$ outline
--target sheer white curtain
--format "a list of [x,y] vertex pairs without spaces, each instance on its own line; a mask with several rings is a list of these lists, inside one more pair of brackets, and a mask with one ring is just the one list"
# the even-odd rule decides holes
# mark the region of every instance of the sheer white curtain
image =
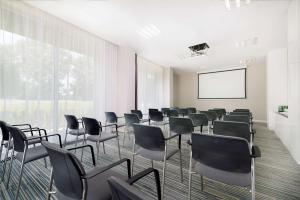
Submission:
[[156,108],[160,109],[163,105],[164,101],[163,94],[163,80],[164,76],[163,75],[164,71],[162,66],[157,65],[138,56],[138,108],[144,112],[145,113],[147,113],[149,108]]
[[95,117],[103,121],[105,110],[114,110],[116,107],[116,81],[117,57],[118,47],[111,43],[86,32],[61,20],[18,1],[14,1],[0,0],[0,120],[4,120],[12,124],[26,122],[52,130],[57,130],[65,127],[65,123],[64,114],[76,114],[78,117],[85,116]]

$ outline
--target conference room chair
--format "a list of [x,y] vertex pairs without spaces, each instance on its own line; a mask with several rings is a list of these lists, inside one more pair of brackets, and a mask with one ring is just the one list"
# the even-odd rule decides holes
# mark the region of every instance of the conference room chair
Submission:
[[162,112],[158,111],[150,111],[149,114],[149,126],[150,124],[158,126],[163,126],[165,129],[165,125],[169,124],[167,123],[169,122],[165,122],[164,117]]
[[208,134],[210,131],[209,126],[208,119],[207,115],[199,113],[191,113],[193,114],[189,114],[188,116],[192,121],[194,127],[200,127],[200,132],[203,133],[203,127],[206,126],[207,126],[208,130]]
[[162,112],[164,116],[167,116],[167,114],[170,109],[171,108],[161,108],[161,112]]
[[252,121],[253,117],[251,112],[244,112],[235,111],[228,113],[231,115],[245,115],[250,117],[250,121],[251,119]]
[[158,112],[159,110],[158,109],[150,108],[148,110],[149,115],[151,112]]
[[168,118],[173,117],[178,117],[179,115],[178,111],[175,109],[171,109],[167,111],[167,116]]
[[[107,200],[111,199],[111,192],[107,180],[112,176],[117,177],[121,179],[126,181],[130,180],[131,176],[130,164],[130,160],[125,158],[118,161],[114,163],[104,167],[95,167],[88,171],[85,170],[81,163],[76,156],[69,151],[65,149],[60,148],[58,145],[47,142],[42,142],[42,143],[49,155],[52,167],[47,195],[47,200],[49,200],[53,195],[57,199],[61,199],[76,200],[80,199],[85,200]],[[127,163],[127,176],[124,176],[119,173],[115,172],[112,168],[119,166],[124,163]],[[95,158],[93,148],[91,145],[83,145],[75,148],[89,148],[91,152],[91,155],[94,166],[95,166]],[[55,191],[52,190],[53,182],[55,183]],[[68,149],[73,150],[74,148]]]
[[145,121],[139,119],[138,115],[136,114],[129,113],[125,113],[124,116],[125,120],[125,124],[126,128],[123,139],[123,145],[124,147],[125,138],[125,134],[128,134],[129,141],[130,139],[130,133],[133,133],[133,129],[132,124],[137,123],[144,123]]
[[133,114],[137,114],[139,118],[142,123],[150,121],[148,120],[150,119],[144,119],[143,116],[148,114],[143,114],[141,110],[131,110],[132,115]]
[[[20,124],[10,125],[3,121],[0,121],[0,126],[2,137],[0,149],[0,161],[2,164],[2,179],[4,182],[4,178],[6,170],[6,165],[8,160],[12,158],[10,157],[9,156],[9,151],[11,151],[13,147],[13,144],[12,137],[9,131],[8,126],[12,126],[17,127],[26,134],[27,133],[31,133],[29,134],[31,135],[26,137],[30,139],[28,142],[28,145],[35,145],[35,144],[40,142],[40,139],[36,138],[32,138],[36,136],[35,135],[34,133],[38,132],[37,136],[42,136],[41,132],[44,132],[39,129],[40,128],[34,127],[33,127],[29,124]],[[6,150],[4,157],[4,159],[2,162],[2,152],[5,147],[5,151]]]
[[192,107],[185,108],[187,109],[187,114],[197,113],[195,112],[197,112],[196,108]]
[[221,110],[223,115],[227,115],[225,114],[227,113],[225,108],[213,108],[213,110]]
[[[65,134],[64,145],[65,146],[73,144],[75,141],[75,146],[77,146],[77,143],[80,142],[79,137],[79,136],[83,136],[83,140],[85,140],[84,128],[80,126],[81,119],[78,119],[76,116],[72,115],[64,115],[67,122],[67,126]],[[67,138],[68,134],[76,137],[77,138],[73,141],[67,142]]]
[[255,200],[255,158],[262,156],[258,147],[254,146],[250,149],[248,141],[242,138],[233,137],[216,135],[198,134],[192,133],[192,139],[190,156],[189,175],[189,199],[191,199],[192,177],[195,174],[200,174],[201,178],[201,190],[203,190],[203,177],[205,177],[226,184],[244,187],[251,187],[251,199]]
[[[117,116],[115,112],[105,112],[106,122],[105,120],[105,125],[109,125],[114,124],[117,126],[117,131],[119,131],[119,127],[120,128],[125,126],[125,123],[120,123],[119,119],[123,118],[123,116],[119,117]],[[106,131],[106,126],[105,129]]]
[[235,137],[245,138],[252,147],[252,138],[251,134],[252,134],[250,130],[249,123],[242,122],[224,121],[215,121],[214,125],[213,134],[218,135],[230,136]]
[[[97,163],[99,159],[99,151],[100,145],[102,142],[103,151],[104,155],[106,153],[105,150],[105,142],[109,141],[110,140],[115,139],[117,143],[119,159],[121,159],[121,155],[119,141],[119,137],[118,133],[117,124],[108,124],[104,126],[102,126],[101,122],[98,122],[96,119],[92,118],[83,117],[82,119],[84,124],[85,129],[85,133],[87,136],[85,142],[82,144],[87,144],[88,140],[90,142],[96,143],[97,153]],[[103,132],[103,127],[110,127],[114,127],[116,131],[114,132]]]
[[[58,137],[59,142],[60,146],[62,146],[61,137],[59,134],[53,134],[49,135],[45,134],[44,136],[36,136],[29,138],[27,137],[25,133],[18,128],[13,126],[8,126],[8,129],[12,137],[13,143],[12,155],[8,175],[7,187],[9,187],[9,184],[12,170],[13,162],[15,159],[21,163],[21,167],[20,172],[18,176],[18,180],[15,198],[16,200],[18,199],[21,182],[25,165],[26,164],[43,158],[45,162],[45,167],[47,168],[46,156],[48,158],[48,154],[44,146],[40,145],[32,147],[29,147],[29,141],[38,139],[41,142],[42,139],[47,139],[50,137]],[[15,157],[14,158],[14,153],[16,153]],[[43,129],[43,131],[45,131],[46,132],[47,131]]]
[[250,110],[248,109],[234,109],[234,112],[250,112]]
[[212,129],[213,127],[214,121],[217,120],[218,117],[216,112],[214,111],[199,111],[200,114],[205,114],[207,117],[209,122],[210,122],[208,126],[208,129]]
[[248,115],[225,115],[224,117],[224,121],[228,121],[243,122],[248,123],[250,128],[251,133],[254,137],[254,135],[256,132],[256,131],[253,127],[253,123],[250,119],[250,116]]
[[112,195],[112,200],[153,200],[153,199],[149,197],[134,187],[132,185],[139,180],[144,177],[151,173],[153,173],[154,174],[157,193],[157,200],[161,200],[161,193],[160,182],[159,173],[157,169],[152,168],[148,168],[134,176],[127,181],[125,181],[122,179],[113,176],[108,179],[108,183],[110,187]]
[[[163,162],[162,186],[162,199],[164,196],[165,181],[166,169],[166,164],[169,159],[176,154],[179,153],[180,159],[180,167],[181,181],[183,181],[182,163],[181,154],[180,142],[179,138],[180,134],[175,134],[169,137],[165,137],[163,133],[161,128],[153,126],[144,125],[138,124],[133,124],[133,127],[135,136],[133,148],[132,161],[132,174],[134,169],[134,159],[136,155],[138,155],[150,160],[153,168],[153,161]],[[172,148],[174,147],[168,147],[167,142],[172,139],[178,139],[178,147]],[[136,150],[136,146],[138,147]]]
[[216,113],[217,115],[217,119],[221,120],[223,116],[223,111],[218,109],[210,109],[207,111],[211,111]]
[[181,108],[177,109],[179,116],[181,115],[183,117],[188,115],[189,113],[188,114],[188,109],[184,108]]

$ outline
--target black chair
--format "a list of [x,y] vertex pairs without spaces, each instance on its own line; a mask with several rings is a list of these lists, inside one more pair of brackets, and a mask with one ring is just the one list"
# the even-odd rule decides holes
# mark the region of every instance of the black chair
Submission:
[[116,124],[117,126],[117,128],[125,126],[125,124],[123,123],[119,123],[119,120],[117,120],[124,117],[119,117],[114,113],[116,112],[105,112],[106,120],[105,125]]
[[211,111],[216,113],[217,115],[217,117],[219,120],[222,119],[223,115],[223,111],[219,109],[210,109],[207,111]]
[[[190,156],[189,179],[189,199],[191,199],[191,191],[192,175],[196,173],[201,174],[201,190],[203,190],[203,176],[226,184],[235,185],[245,187],[251,186],[252,200],[255,200],[255,166],[254,159],[261,156],[259,148],[254,145],[250,151],[249,144],[245,139],[233,137],[215,135],[197,134],[192,133],[192,140]],[[194,166],[192,163],[194,161]]]
[[248,109],[235,109],[234,112],[250,112],[250,110]]
[[167,116],[167,114],[170,109],[171,108],[161,108],[161,112],[162,112],[164,116]]
[[[100,143],[102,143],[104,155],[105,153],[105,142],[116,138],[118,149],[119,158],[121,159],[121,155],[119,141],[119,137],[118,133],[117,126],[116,124],[110,124],[103,126],[102,126],[100,121],[99,123],[96,119],[92,118],[89,118],[83,117],[82,119],[84,124],[85,130],[85,134],[87,134],[86,140],[85,143],[88,141],[96,143],[97,151],[97,162],[99,158],[99,151]],[[104,127],[114,127],[116,130],[116,132],[103,132],[102,128]]]
[[257,132],[256,131],[253,127],[253,121],[252,123],[251,119],[249,115],[225,115],[224,117],[224,121],[230,121],[241,122],[248,123],[249,125],[252,136],[255,136],[253,135]]
[[[64,115],[67,122],[67,126],[65,134],[64,145],[64,146],[72,144],[75,142],[75,146],[77,146],[77,143],[81,141],[79,141],[79,136],[81,136],[85,137],[84,133],[84,129],[82,128],[80,128],[80,124],[79,121],[76,116],[72,115]],[[77,136],[76,137],[75,141],[71,141],[67,143],[67,135],[69,134],[75,136]],[[83,141],[85,139],[84,137]]]
[[246,139],[252,146],[252,142],[250,128],[248,123],[242,122],[223,121],[215,121],[214,126],[213,133],[219,135],[229,136],[236,137],[240,137]]
[[[7,188],[9,185],[10,177],[11,175],[13,162],[15,159],[21,162],[21,166],[20,173],[18,177],[19,178],[17,186],[16,197],[15,199],[17,200],[19,195],[20,186],[23,174],[23,171],[26,163],[27,163],[38,160],[42,158],[44,158],[45,162],[45,167],[47,167],[46,162],[46,158],[48,154],[46,150],[42,145],[36,146],[29,148],[29,141],[32,140],[36,140],[47,139],[50,137],[56,136],[58,137],[60,146],[62,147],[61,138],[62,137],[58,134],[47,135],[41,136],[37,136],[29,138],[28,139],[24,132],[22,132],[19,128],[11,126],[8,126],[8,129],[12,137],[13,141],[12,158],[10,162],[10,169],[8,175]],[[13,156],[16,151],[17,153],[15,157]],[[46,132],[47,131],[43,129],[39,129],[42,130]]]
[[186,108],[187,110],[187,114],[197,113],[195,112],[197,112],[196,108],[192,107]]
[[[2,168],[2,179],[4,182],[4,178],[6,170],[6,165],[9,158],[9,151],[12,150],[13,146],[13,143],[11,134],[9,132],[8,126],[10,126],[6,122],[2,121],[0,121],[0,127],[2,135],[1,145],[0,148],[0,161],[2,162],[4,162]],[[40,142],[40,139],[35,138],[33,139],[30,138],[35,137],[35,135],[34,133],[38,132],[38,135],[36,136],[42,136],[41,131],[39,128],[35,127],[33,127],[29,124],[16,124],[11,126],[17,127],[19,127],[21,131],[26,134],[27,133],[31,133],[31,135],[26,137],[31,140],[28,141],[28,145],[35,145],[35,144]],[[3,161],[1,159],[3,148],[6,148],[5,156]]]
[[164,122],[164,117],[162,112],[158,111],[153,111],[149,112],[149,125],[150,125],[152,120],[153,124],[153,125],[164,126],[168,123],[166,122]]
[[201,134],[202,132],[203,134],[203,126],[207,126],[208,128],[208,132],[209,134],[208,119],[207,115],[199,113],[191,113],[193,114],[189,114],[188,117],[192,120],[194,128],[195,127],[200,127]]
[[137,114],[139,118],[142,123],[147,122],[150,120],[148,119],[144,119],[143,117],[144,115],[141,110],[131,110],[132,115],[133,114]]
[[[183,180],[182,165],[181,152],[179,134],[175,134],[167,138],[165,138],[161,129],[161,128],[157,127],[138,124],[133,124],[133,127],[135,136],[133,148],[132,163],[132,173],[134,168],[134,156],[139,155],[150,160],[153,168],[153,161],[158,161],[163,162],[162,196],[164,198],[164,192],[166,164],[167,160],[171,158],[174,155],[179,152],[180,160],[180,164],[181,180]],[[167,141],[176,138],[178,138],[178,148],[171,149],[173,148],[168,149],[167,145]],[[136,150],[136,144],[138,147]]]
[[173,117],[178,117],[179,115],[178,111],[175,109],[171,109],[167,111],[167,117],[170,117],[168,118]]
[[215,108],[212,110],[221,110],[222,112],[222,114],[223,116],[227,114],[225,113],[227,113],[225,108]]
[[180,116],[181,115],[183,117],[189,114],[188,111],[189,110],[185,108],[181,108],[177,110]]
[[159,110],[158,109],[150,108],[148,110],[149,115],[150,113],[151,112],[158,112]]
[[[106,200],[111,199],[111,192],[107,180],[112,176],[117,177],[126,181],[131,179],[130,163],[130,159],[123,159],[116,162],[110,165],[103,167],[95,167],[87,173],[76,156],[69,151],[61,148],[57,145],[46,142],[41,143],[46,149],[49,155],[51,164],[53,166],[51,171],[50,180],[47,196],[47,199],[49,200],[51,196],[55,194],[56,198],[59,199],[75,200],[79,199],[86,200]],[[113,171],[112,168],[113,168],[125,162],[127,163],[127,177]],[[94,166],[95,164],[94,152],[91,145],[84,145],[86,146],[80,146],[76,148],[90,148]],[[52,191],[53,179],[56,187],[56,191]],[[73,151],[74,148],[68,149]]]
[[235,112],[230,112],[229,115],[240,115],[249,116],[251,121],[253,118],[252,113],[248,112],[241,112],[233,111]]
[[170,131],[170,135],[179,134],[180,137],[183,134],[191,134],[194,130],[194,126],[191,119],[190,118],[176,117],[170,117],[169,121]]
[[126,128],[124,133],[123,142],[123,147],[124,145],[125,139],[125,135],[128,134],[128,137],[130,141],[130,133],[133,132],[132,124],[137,123],[141,123],[141,121],[138,116],[137,114],[129,114],[125,113],[124,116],[125,120],[125,124]]
[[125,181],[121,179],[116,177],[112,177],[108,179],[108,181],[110,188],[112,192],[112,200],[150,200],[150,198],[137,189],[132,186],[131,185],[142,178],[143,177],[153,172],[155,177],[157,192],[157,199],[160,200],[161,198],[161,194],[160,181],[159,174],[158,170],[152,168],[148,168],[131,178],[127,181]]

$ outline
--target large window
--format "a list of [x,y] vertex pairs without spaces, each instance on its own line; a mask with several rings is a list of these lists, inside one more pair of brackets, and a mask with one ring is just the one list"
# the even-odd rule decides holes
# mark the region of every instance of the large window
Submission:
[[65,127],[65,123],[64,114],[73,114],[79,117],[84,116],[96,117],[101,120],[107,107],[113,109],[111,102],[114,102],[110,94],[115,88],[110,87],[115,79],[115,71],[117,67],[117,46],[87,33],[53,17],[32,8],[21,2],[15,1],[8,2],[0,0],[0,92],[0,119],[12,124],[25,122],[55,131]]

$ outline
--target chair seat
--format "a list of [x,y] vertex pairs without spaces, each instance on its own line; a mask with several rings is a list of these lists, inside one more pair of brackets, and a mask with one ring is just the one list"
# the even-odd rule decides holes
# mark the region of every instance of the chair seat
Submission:
[[[145,149],[141,147],[139,147],[139,149],[135,152],[140,155],[142,155],[141,156],[151,160],[159,161],[163,161],[164,159],[164,151],[156,151]],[[171,157],[178,152],[179,152],[179,149],[175,149],[171,147],[169,147],[167,151],[167,160]]]
[[[88,179],[88,191],[87,200],[110,200],[111,198],[111,191],[109,187],[107,179],[111,177],[112,176],[117,177],[125,181],[127,181],[127,177],[121,175],[117,173],[112,170],[108,170],[90,179]],[[56,198],[60,200],[75,200],[62,194],[58,191],[57,190]],[[90,172],[93,171],[92,169]]]
[[84,135],[85,133],[84,129],[82,128],[78,129],[70,129],[68,130],[68,134],[74,135],[78,136],[76,135]]
[[[25,159],[24,163],[25,163],[40,159],[48,156],[48,153],[44,146],[40,145],[41,146],[31,147],[33,148],[28,148]],[[24,152],[20,152],[16,154],[16,159],[21,162],[22,161],[23,153]]]
[[87,140],[94,142],[103,142],[117,137],[117,135],[110,133],[106,133],[102,132],[101,135],[101,137],[98,136],[100,135],[89,135],[87,138]]
[[[39,138],[35,138],[37,139],[28,140],[28,144],[30,145],[34,144],[41,143],[41,139]],[[8,149],[12,149],[13,147],[13,140],[11,140],[10,143],[10,148]],[[8,146],[8,142],[5,142],[4,145],[7,149]],[[27,137],[28,139],[33,138],[31,137]],[[33,136],[33,137],[37,137],[38,136]]]
[[235,185],[239,186],[246,187],[251,185],[251,172],[247,173],[243,173],[233,172],[226,171],[210,167],[201,163],[198,163],[198,162],[194,164],[193,171],[194,171],[210,179],[218,181],[231,185]]

